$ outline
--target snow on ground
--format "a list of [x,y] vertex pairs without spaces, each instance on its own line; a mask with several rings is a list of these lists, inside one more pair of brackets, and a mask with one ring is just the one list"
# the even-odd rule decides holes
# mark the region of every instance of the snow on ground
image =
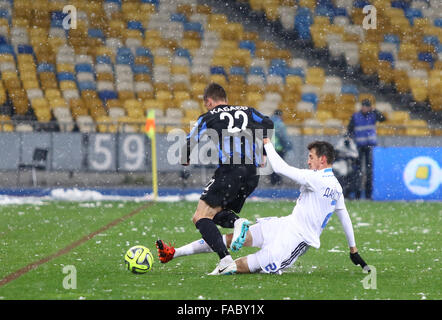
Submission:
[[[49,195],[40,197],[30,196],[18,196],[0,195],[0,205],[11,205],[26,204],[43,205],[48,201],[76,201],[80,202],[87,201],[151,201],[155,200],[153,194],[146,193],[144,196],[132,196],[110,195],[106,195],[94,190],[81,190],[76,188],[72,189],[57,188],[50,191]],[[199,193],[188,193],[190,194],[178,195],[173,195],[159,196],[157,200],[159,202],[197,201],[201,198]],[[250,198],[254,201],[264,201],[264,198],[252,197]]]

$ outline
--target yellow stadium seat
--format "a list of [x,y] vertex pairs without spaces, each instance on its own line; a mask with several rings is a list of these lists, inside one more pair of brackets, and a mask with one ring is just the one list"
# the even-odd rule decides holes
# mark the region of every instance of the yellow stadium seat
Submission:
[[299,6],[304,7],[306,7],[310,9],[315,9],[316,7],[316,1],[314,0],[299,0]]
[[66,107],[68,106],[67,103],[65,99],[61,97],[55,97],[57,98],[48,99],[49,105],[51,109],[52,109],[56,107]]
[[315,85],[315,86],[322,87],[324,83],[325,79],[325,74],[324,69],[323,69],[319,67],[312,67],[307,69],[306,76],[306,84]]
[[303,79],[299,76],[292,75],[288,75],[286,78],[286,89],[292,91],[290,90],[295,90],[300,92],[301,90],[302,85],[304,84]]
[[0,132],[10,132],[14,131],[14,127],[12,123],[11,124],[11,120],[10,116],[6,115],[0,115]]
[[394,124],[393,124],[386,121],[384,122],[378,122],[376,125],[377,131],[377,135],[382,136],[394,136],[398,134],[398,131]]
[[402,125],[403,125],[410,120],[410,116],[408,112],[404,111],[394,111],[389,114],[388,121],[391,123]]
[[406,127],[405,130],[405,134],[409,136],[430,136],[431,132],[425,120],[409,120],[405,122]]
[[165,110],[166,108],[166,104],[164,101],[155,99],[146,99],[148,100],[144,100],[143,105],[144,110],[153,109]]
[[132,118],[141,120],[144,119],[144,111],[142,106],[138,107],[137,107],[126,109],[127,111],[127,115]]
[[250,106],[256,108],[259,102],[260,102],[263,100],[263,96],[261,93],[257,92],[248,92],[246,95],[246,104]]
[[39,122],[47,122],[51,121],[52,117],[51,111],[49,107],[43,107],[35,109],[34,108],[34,113],[36,117]]
[[35,109],[45,108],[49,108],[49,104],[47,99],[45,98],[35,98],[30,101],[31,102],[31,106]]
[[394,81],[397,91],[401,93],[405,93],[409,91],[410,89],[408,75],[406,71],[404,70],[400,70],[394,69],[393,71],[393,75]]
[[398,56],[399,59],[404,60],[413,61],[417,60],[417,50],[415,45],[411,43],[401,43],[400,46]]
[[333,118],[333,113],[331,111],[325,110],[317,110],[315,116],[315,118],[321,122],[324,122],[325,120]]
[[411,91],[413,96],[416,101],[421,102],[425,101],[428,97],[428,84],[426,80],[419,78],[410,78],[409,80]]
[[123,106],[126,111],[129,111],[131,109],[136,109],[140,108],[140,110],[143,106],[142,102],[138,100],[134,99],[128,99],[124,101]]
[[116,121],[108,116],[100,116],[95,119],[97,124],[98,130],[99,132],[106,133],[115,133],[118,131],[118,127]]
[[302,132],[304,135],[322,135],[323,133],[323,127],[321,123],[316,119],[312,118],[308,118],[303,121],[303,125]]

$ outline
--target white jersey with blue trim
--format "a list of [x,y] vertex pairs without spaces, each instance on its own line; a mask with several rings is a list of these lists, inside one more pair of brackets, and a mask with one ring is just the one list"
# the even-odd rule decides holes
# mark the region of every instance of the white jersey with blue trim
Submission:
[[337,214],[344,229],[349,247],[355,247],[355,242],[352,224],[346,208],[342,191],[342,187],[334,175],[331,168],[319,170],[298,169],[287,164],[276,152],[272,144],[268,143],[264,145],[268,159],[273,169],[276,173],[283,174],[297,183],[300,187],[300,195],[294,208],[291,215],[287,217],[286,221],[291,224],[293,232],[300,234],[309,245],[319,249],[320,246],[320,236],[334,212]]

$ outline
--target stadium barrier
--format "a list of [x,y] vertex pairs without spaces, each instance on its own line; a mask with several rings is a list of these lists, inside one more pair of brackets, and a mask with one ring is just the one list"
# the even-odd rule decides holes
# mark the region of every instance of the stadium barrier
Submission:
[[[5,150],[0,159],[0,171],[13,171],[18,170],[20,164],[32,163],[35,148],[45,149],[49,150],[47,158],[46,170],[50,171],[97,172],[147,172],[151,171],[150,146],[150,140],[143,133],[115,133],[45,132],[2,132],[0,136],[0,150]],[[166,134],[157,134],[158,172],[165,172],[181,171],[182,167],[178,161],[178,155],[173,154],[178,142]],[[294,166],[305,168],[308,153],[306,145],[315,140],[324,140],[336,145],[341,136],[301,136],[291,136],[293,148],[286,156],[286,161]],[[399,137],[383,136],[378,138],[378,145],[382,147],[440,147],[440,137],[411,137],[405,136]]]

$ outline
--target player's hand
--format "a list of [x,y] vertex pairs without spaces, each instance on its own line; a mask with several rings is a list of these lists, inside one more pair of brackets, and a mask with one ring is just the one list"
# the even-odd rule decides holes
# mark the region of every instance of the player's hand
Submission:
[[261,168],[265,168],[266,167],[267,157],[266,155],[263,155],[262,160],[263,160],[261,164],[260,165]]
[[359,254],[358,252],[353,252],[355,253],[350,253],[350,258],[352,262],[356,265],[360,265],[363,270],[369,272],[371,271],[367,264],[362,258]]
[[265,138],[264,137],[263,142],[264,145],[271,142],[269,138]]

